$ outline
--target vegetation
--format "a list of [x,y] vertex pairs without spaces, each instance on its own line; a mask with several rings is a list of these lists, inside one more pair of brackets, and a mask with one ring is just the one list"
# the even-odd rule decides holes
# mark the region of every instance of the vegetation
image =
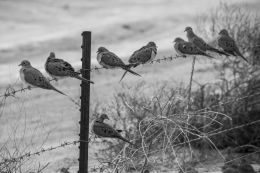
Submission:
[[[107,163],[102,169],[107,168],[118,170],[125,168],[127,171],[134,170],[142,170],[146,167],[153,169],[163,166],[170,168],[177,167],[183,172],[183,165],[196,165],[196,162],[201,161],[209,154],[205,151],[215,152],[224,159],[225,158],[219,150],[229,147],[236,147],[236,151],[243,152],[249,152],[260,146],[260,128],[259,124],[253,124],[239,128],[238,126],[259,120],[260,106],[260,84],[259,71],[260,41],[260,18],[238,6],[230,6],[222,2],[219,7],[214,10],[210,16],[200,16],[198,20],[198,31],[203,34],[203,37],[209,39],[216,38],[218,33],[221,29],[226,28],[237,42],[239,47],[251,64],[248,64],[238,57],[217,57],[222,60],[214,63],[213,70],[218,72],[218,82],[201,84],[196,82],[199,87],[191,93],[192,99],[191,106],[191,110],[187,110],[188,95],[186,87],[182,86],[176,87],[176,84],[166,83],[150,86],[143,82],[139,83],[134,86],[122,85],[122,91],[118,91],[110,105],[105,106],[95,110],[96,114],[100,113],[105,109],[112,118],[114,123],[113,126],[123,130],[127,138],[133,139],[137,147],[127,146],[124,142],[118,141],[117,145],[109,139],[102,139],[104,147],[97,152],[97,156],[101,162]],[[217,46],[214,39],[211,44]],[[112,160],[109,164],[107,160]]]

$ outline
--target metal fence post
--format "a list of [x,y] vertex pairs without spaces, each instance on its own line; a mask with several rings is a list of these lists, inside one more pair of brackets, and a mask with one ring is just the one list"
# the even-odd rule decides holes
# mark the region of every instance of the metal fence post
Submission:
[[[82,82],[81,85],[81,106],[80,110],[81,114],[80,125],[80,135],[79,133],[80,139],[80,143],[79,150],[80,148],[79,161],[79,173],[87,173],[88,171],[88,142],[84,142],[84,141],[88,141],[89,137],[89,116],[90,96],[90,83]],[[91,65],[91,32],[89,31],[84,31],[82,34],[83,40],[81,48],[82,48],[82,69],[90,69]],[[83,77],[90,80],[90,71],[88,70],[82,70],[82,77]]]

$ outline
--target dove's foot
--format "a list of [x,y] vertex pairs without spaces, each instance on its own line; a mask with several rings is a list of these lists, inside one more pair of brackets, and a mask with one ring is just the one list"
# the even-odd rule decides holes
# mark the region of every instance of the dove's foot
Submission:
[[27,89],[30,90],[33,88],[30,86],[28,86]]

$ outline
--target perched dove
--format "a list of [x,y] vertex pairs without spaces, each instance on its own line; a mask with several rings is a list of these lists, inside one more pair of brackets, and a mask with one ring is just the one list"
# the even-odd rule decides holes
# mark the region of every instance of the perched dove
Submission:
[[225,52],[234,56],[239,56],[245,60],[247,62],[249,61],[242,55],[237,46],[233,38],[230,37],[227,30],[223,29],[219,32],[218,42],[219,48],[220,46],[223,50]]
[[196,35],[193,31],[191,27],[186,27],[185,30],[187,33],[187,35],[188,41],[192,43],[196,46],[201,50],[205,52],[208,51],[212,51],[217,53],[220,54],[228,56],[230,55],[224,52],[214,48],[208,44],[201,38]]
[[[137,50],[131,55],[128,62],[129,62],[132,67],[137,67],[138,65],[148,63],[152,61],[156,57],[157,51],[157,47],[155,43],[153,42],[149,42],[148,44]],[[123,79],[127,72],[126,70],[120,80],[121,81]]]
[[30,62],[26,60],[24,60],[18,65],[23,67],[20,70],[20,77],[22,81],[30,87],[33,86],[45,89],[52,90],[56,91],[57,92],[66,96],[68,96],[62,92],[58,90],[53,86],[52,86],[47,78],[45,78],[41,72],[35,68],[31,66]]
[[132,145],[135,145],[129,141],[121,136],[120,134],[121,130],[116,130],[112,127],[104,122],[105,119],[109,119],[107,115],[106,114],[102,114],[96,119],[95,119],[92,125],[92,132],[98,136],[101,137],[113,138],[117,138],[122,140]]
[[201,55],[206,56],[210,58],[214,58],[202,51],[198,48],[192,43],[186,41],[179,37],[177,37],[176,39],[175,37],[174,43],[175,41],[174,47],[176,51],[179,55],[185,55],[183,56],[190,55]]
[[76,78],[85,82],[86,82],[95,83],[84,78],[79,76],[81,74],[77,72],[76,73],[73,67],[67,62],[61,59],[56,58],[54,52],[51,52],[48,58],[47,59],[45,64],[45,68],[46,72],[56,80],[59,78],[70,77]]
[[129,69],[131,68],[123,62],[118,56],[113,53],[109,51],[104,47],[99,47],[97,53],[97,60],[101,66],[108,69],[121,68],[135,75],[140,76],[139,74]]

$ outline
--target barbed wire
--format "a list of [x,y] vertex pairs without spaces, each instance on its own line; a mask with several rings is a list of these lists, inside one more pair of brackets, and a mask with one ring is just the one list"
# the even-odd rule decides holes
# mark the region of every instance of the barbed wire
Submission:
[[[142,64],[143,65],[147,65],[156,63],[160,63],[164,61],[170,61],[180,58],[186,58],[186,56],[180,55],[176,55],[174,56],[167,56],[169,57],[164,56],[163,58],[156,59],[149,62],[150,63]],[[107,69],[104,67],[96,66],[90,69],[82,69],[78,70],[79,72],[86,71],[92,71],[90,72],[94,71],[98,71],[102,69]],[[131,64],[128,64],[128,66],[130,65],[131,67]]]
[[[207,138],[230,131],[241,128],[255,124],[260,123],[260,120],[255,120],[257,121],[254,121],[240,125],[227,129],[221,130],[223,131],[215,132],[207,134],[206,133],[203,135],[194,139],[183,142],[178,143],[174,145],[171,145],[171,147],[176,147],[187,144],[203,139]],[[230,160],[226,161],[224,161],[224,164],[227,163],[233,162],[240,159],[257,153],[260,152],[260,148],[259,147],[255,147],[257,150],[251,153],[242,155]],[[99,160],[100,165],[96,167],[95,165],[93,168],[98,169],[102,169],[105,166],[102,163],[108,163],[115,166],[116,164],[112,162],[109,161],[105,162],[107,161],[100,162]],[[144,156],[148,154],[153,154],[157,152],[161,152],[159,151],[164,150],[166,149],[161,149],[157,150],[142,154],[142,156]],[[131,160],[131,158],[125,158],[124,161],[120,161],[123,162],[124,162],[128,160]],[[145,148],[148,148],[148,146],[145,146]],[[106,165],[105,165],[106,168],[108,166]],[[137,149],[137,150],[141,149],[141,148]],[[141,147],[143,148],[144,146]]]
[[210,108],[214,108],[220,106],[226,105],[228,104],[237,102],[241,100],[246,99],[246,98],[255,96],[260,95],[260,92],[259,92],[252,94],[237,98],[235,98],[232,100],[224,102],[218,102],[218,104],[212,105],[212,106],[197,110],[191,112],[196,113],[203,111],[209,110]]
[[58,145],[49,147],[47,148],[43,148],[40,150],[33,152],[27,152],[24,154],[18,157],[13,158],[9,159],[4,159],[2,160],[4,161],[0,162],[0,166],[8,162],[17,162],[22,160],[26,158],[30,158],[30,157],[43,154],[43,153],[58,149],[64,147],[72,145],[75,145],[81,142],[88,143],[91,141],[89,137],[89,140],[88,141],[80,140],[76,140],[68,142],[66,142],[66,141]]
[[[58,149],[64,147],[72,145],[76,145],[81,142],[89,143],[91,141],[90,137],[88,141],[80,140],[76,140],[68,142],[64,142],[56,146],[52,146],[47,148],[43,148],[40,150],[33,152],[27,152],[24,154],[18,157],[9,159],[4,159],[2,160],[4,161],[0,162],[0,166],[7,163],[16,162],[22,161],[23,159],[32,157],[34,156],[43,154],[43,153]],[[224,129],[224,130],[207,134],[208,133],[206,133],[201,136],[197,138],[193,139],[183,142],[177,143],[179,144],[172,145],[172,147],[175,147],[191,143],[197,141],[201,139],[206,139],[213,136],[231,131],[237,129],[252,125],[258,123],[260,123],[260,120],[255,120],[257,121],[254,121],[236,126],[228,129]],[[153,152],[149,152],[149,154],[151,154],[158,151],[151,151]],[[227,161],[230,162],[232,161]]]
[[[10,85],[6,88],[6,89],[4,93],[1,95],[0,94],[0,99],[1,97],[5,97],[6,98],[12,96],[10,97],[15,97],[15,94],[19,92],[23,92],[27,90],[31,90],[33,88],[38,88],[36,87],[30,87],[30,86],[23,88],[23,87],[16,90]],[[54,79],[50,79],[49,82],[56,80]]]
[[[64,147],[72,145],[76,145],[81,142],[90,142],[90,140],[86,141],[79,140],[75,140],[75,141],[68,142],[64,142],[56,146],[52,146],[47,148],[42,148],[41,150],[34,152],[28,152],[18,157],[9,159],[3,159],[3,162],[0,162],[0,166],[5,163],[8,162],[15,162],[20,161],[26,158],[29,158],[34,156],[43,154],[43,153],[58,149]],[[217,135],[223,133],[225,133],[232,130],[242,128],[260,122],[260,120],[259,120],[236,126],[231,128],[216,132],[207,134],[208,133],[206,133],[199,137],[191,140],[176,144],[171,147],[175,147],[193,142],[202,139]],[[26,90],[30,90],[31,88],[32,87],[21,88],[16,90],[9,85],[6,89],[4,93],[5,94],[0,95],[0,97],[5,97],[3,98],[11,97],[15,97],[15,93],[22,92]],[[220,101],[217,105],[210,106],[210,108],[219,106],[225,105],[233,102],[237,102],[241,100],[245,99],[249,97],[255,96],[260,94],[260,92],[257,93],[245,96],[238,98],[236,98],[233,100],[221,103]],[[145,65],[157,63],[160,63],[166,61],[171,61],[175,59],[177,59],[181,57],[184,58],[184,56],[179,56],[178,55],[174,56],[166,57],[154,60],[147,64],[143,64]],[[93,67],[95,68],[87,69],[81,69],[81,70],[85,71],[83,70],[97,71],[101,69],[106,69],[103,67]],[[209,109],[209,108],[204,108],[193,112],[198,112]],[[49,81],[53,81],[55,79],[53,79]]]

